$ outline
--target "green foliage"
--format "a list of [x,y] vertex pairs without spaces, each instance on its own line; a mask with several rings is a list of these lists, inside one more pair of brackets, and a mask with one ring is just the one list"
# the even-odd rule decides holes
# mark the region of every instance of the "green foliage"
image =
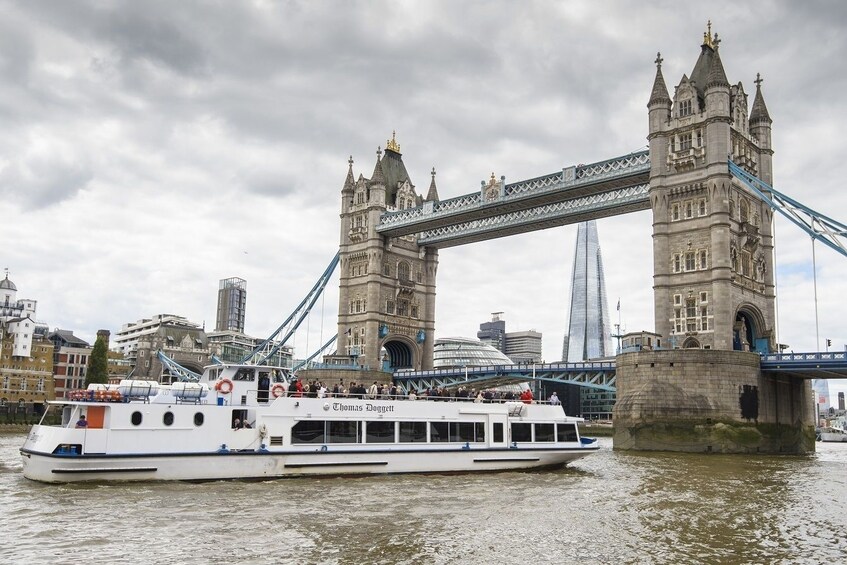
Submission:
[[86,388],[90,383],[107,383],[108,375],[107,347],[105,342],[102,338],[98,338],[90,355],[86,374],[85,383]]

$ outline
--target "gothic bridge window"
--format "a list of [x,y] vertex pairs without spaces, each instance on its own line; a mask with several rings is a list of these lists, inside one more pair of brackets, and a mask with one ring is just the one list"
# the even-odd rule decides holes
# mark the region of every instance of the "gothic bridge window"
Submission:
[[400,262],[398,265],[398,279],[405,281],[410,280],[410,267],[408,263],[404,262]]
[[391,276],[391,267],[389,263],[387,262],[386,261],[383,265],[383,275],[386,276]]
[[691,98],[686,100],[681,100],[679,104],[678,117],[690,116],[693,112],[692,107],[692,102]]

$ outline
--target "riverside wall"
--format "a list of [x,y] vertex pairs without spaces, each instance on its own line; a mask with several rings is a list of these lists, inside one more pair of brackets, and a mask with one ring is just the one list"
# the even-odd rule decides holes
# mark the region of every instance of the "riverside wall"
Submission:
[[617,400],[614,409],[614,449],[638,450],[733,453],[780,453],[799,454],[813,452],[815,447],[813,397],[810,381],[784,377],[772,377],[761,375],[759,355],[747,352],[691,349],[628,352],[617,356]]

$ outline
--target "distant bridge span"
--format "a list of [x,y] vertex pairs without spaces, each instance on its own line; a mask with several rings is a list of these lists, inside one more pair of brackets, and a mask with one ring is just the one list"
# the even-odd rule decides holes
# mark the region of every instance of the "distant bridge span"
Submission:
[[[423,390],[440,387],[451,388],[462,386],[477,388],[492,388],[504,385],[539,381],[563,383],[601,390],[616,391],[616,363],[613,359],[594,362],[502,365],[479,367],[463,367],[422,371],[399,370],[394,373],[394,380],[408,390]],[[847,379],[847,352],[810,352],[806,353],[772,354],[761,356],[761,371],[766,374],[785,376],[800,379]]]

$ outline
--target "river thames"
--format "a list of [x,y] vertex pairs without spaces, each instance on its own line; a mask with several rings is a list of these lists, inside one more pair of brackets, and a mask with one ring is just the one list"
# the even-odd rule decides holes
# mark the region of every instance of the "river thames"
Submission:
[[817,444],[818,452],[808,457],[742,456],[615,452],[610,438],[601,438],[602,451],[557,471],[454,475],[411,475],[356,478],[288,479],[264,482],[244,482],[42,485],[22,478],[19,450],[25,435],[0,433],[0,563],[337,563],[342,564],[389,563],[844,563],[847,559],[847,444]]

